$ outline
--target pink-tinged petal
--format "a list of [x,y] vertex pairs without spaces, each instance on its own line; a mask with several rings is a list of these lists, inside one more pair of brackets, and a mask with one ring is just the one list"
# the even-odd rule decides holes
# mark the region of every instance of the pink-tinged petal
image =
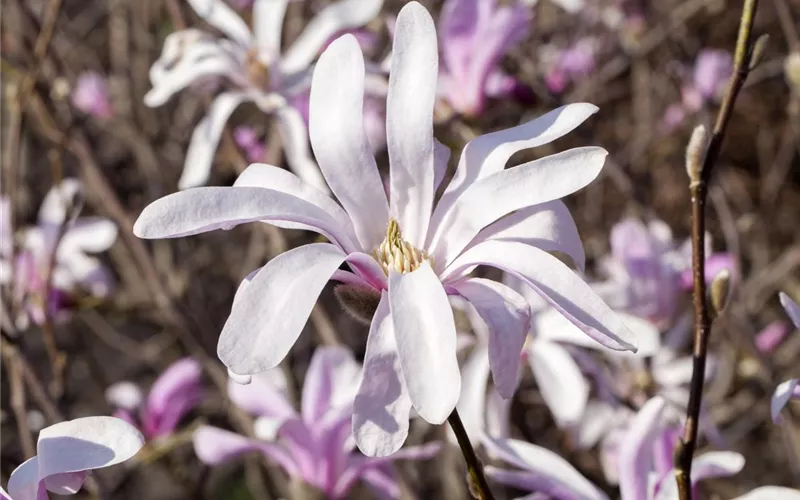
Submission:
[[238,374],[255,374],[277,366],[286,355],[300,334],[320,293],[335,271],[345,261],[345,255],[336,247],[330,244],[319,243],[302,246],[279,255],[267,263],[242,292],[241,297],[233,305],[231,313],[223,328],[218,345],[217,353],[220,359],[229,369]]
[[221,135],[227,121],[232,113],[244,100],[248,99],[248,94],[244,92],[229,92],[221,94],[214,99],[206,115],[194,129],[187,153],[182,174],[178,184],[180,190],[203,185],[207,182]]
[[202,462],[209,465],[217,465],[252,451],[259,451],[278,464],[290,475],[295,476],[298,472],[297,466],[283,449],[278,446],[267,443],[263,443],[226,430],[210,426],[201,426],[194,431],[193,442],[195,453]]
[[5,490],[1,486],[0,489],[0,500],[13,500]]
[[159,435],[172,431],[180,420],[184,416],[198,403],[201,396],[201,382],[203,371],[202,367],[198,361],[192,358],[183,358],[170,365],[158,378],[153,385],[147,398],[145,413],[147,421],[146,425],[153,426],[150,430]]
[[77,493],[81,488],[87,476],[87,472],[83,471],[60,474],[57,474],[44,478],[44,483],[47,490],[53,493],[61,495],[71,495]]
[[704,49],[698,56],[694,67],[693,82],[694,86],[701,95],[707,99],[712,99],[716,97],[721,89],[725,84],[733,71],[733,55],[729,52],[725,50],[720,50]]
[[329,414],[344,407],[351,406],[357,390],[360,376],[360,368],[353,357],[352,351],[343,347],[330,346],[317,348],[307,370],[302,392],[302,412],[303,418],[307,425],[312,426],[317,422],[322,420]]
[[285,13],[289,0],[254,0],[252,9],[253,19],[253,35],[261,57],[267,58],[262,63],[269,63],[278,58],[280,53],[282,29]]
[[549,143],[569,133],[582,123],[598,110],[596,106],[586,103],[574,103],[555,109],[527,123],[508,129],[482,135],[469,142],[463,149],[455,175],[436,207],[431,224],[438,231],[443,229],[440,225],[441,221],[451,209],[453,204],[467,188],[480,179],[504,169],[506,164],[513,154],[519,151],[536,147]]
[[468,250],[452,263],[448,269],[449,274],[456,274],[462,269],[481,264],[499,268],[522,280],[563,315],[596,341],[613,350],[627,350],[636,351],[636,338],[619,316],[606,305],[584,281],[557,258],[537,248],[516,242],[506,241],[486,241]]
[[312,147],[327,182],[350,216],[362,248],[373,249],[383,240],[388,220],[388,206],[376,164],[363,127],[364,61],[357,40],[351,35],[345,35],[333,42],[321,56],[315,68],[310,98],[310,134]]
[[519,210],[489,225],[480,231],[470,245],[474,245],[487,239],[517,241],[538,247],[548,252],[560,252],[570,257],[578,271],[583,272],[585,265],[585,255],[582,243],[573,219],[565,204],[558,199],[550,202],[544,203]]
[[140,387],[134,383],[129,381],[123,381],[110,385],[105,392],[105,398],[108,403],[118,408],[130,411],[134,411],[138,409],[144,400],[144,395]]
[[223,0],[187,0],[190,5],[201,18],[224,33],[231,39],[245,47],[250,46],[252,39],[248,26]]
[[[388,466],[383,468],[374,468],[368,469],[360,476],[363,481],[379,500],[385,500],[401,498],[402,490],[396,478],[396,472]],[[350,489],[341,488],[343,496]]]
[[492,97],[502,97],[511,94],[521,86],[514,77],[508,75],[499,69],[496,69],[487,76],[484,90],[487,96]]
[[585,379],[579,366],[566,349],[558,344],[534,340],[528,347],[528,360],[538,387],[557,424],[562,427],[578,424],[585,411],[589,396],[589,385]]
[[439,22],[439,31],[442,56],[447,72],[457,80],[463,80],[467,75],[470,57],[476,41],[475,38],[481,21],[480,16],[479,2],[468,0],[446,0],[442,6]]
[[[524,470],[510,476],[499,472],[504,470],[493,467],[487,467],[486,472],[493,479],[529,490],[535,490],[557,498],[571,498],[583,500],[598,500],[607,498],[601,491],[575,469],[572,465],[555,453],[545,448],[521,441],[512,439],[496,439],[487,437],[483,440],[487,450],[492,455]],[[524,482],[513,483],[512,478],[518,480],[523,478]]]
[[786,293],[780,292],[779,295],[780,302],[787,314],[795,325],[795,327],[800,328],[800,305],[790,298]]
[[228,383],[228,396],[233,403],[248,413],[271,419],[281,423],[298,417],[287,397],[286,380],[282,370],[278,367],[252,376],[252,382],[246,385],[239,384],[231,378]]
[[286,73],[293,73],[306,69],[328,41],[337,33],[365,25],[378,15],[383,4],[383,0],[341,0],[331,4],[324,8],[310,21],[297,39],[286,52],[280,63],[281,70]]
[[789,379],[777,386],[771,398],[771,412],[772,422],[779,423],[782,421],[780,413],[792,398],[800,398],[800,379]]
[[602,169],[607,153],[604,149],[595,147],[576,148],[495,173],[475,183],[454,202],[449,215],[442,220],[443,229],[438,240],[434,239],[431,247],[437,262],[450,263],[484,227],[517,210],[559,199],[584,187],[594,180]]
[[390,456],[400,448],[407,438],[411,405],[400,364],[390,310],[388,294],[384,292],[372,321],[367,341],[362,378],[354,403],[354,410],[352,422],[353,434],[360,450],[367,456],[376,457]]
[[371,286],[379,290],[384,290],[388,289],[388,281],[385,273],[373,256],[366,253],[358,252],[353,252],[348,255],[347,260],[347,264],[356,274],[362,278]]
[[[458,412],[468,436],[473,444],[479,444],[486,427],[486,399],[488,379],[490,374],[488,346],[479,343],[472,351],[464,363],[462,369],[462,381],[461,392],[457,407]],[[455,445],[455,435],[448,429],[448,436]]]
[[425,262],[417,270],[405,274],[391,273],[389,277],[389,300],[400,363],[410,398],[414,407],[423,419],[433,424],[442,424],[456,407],[461,389],[461,380],[456,353],[456,333],[453,315],[445,290],[429,263]]
[[318,166],[311,155],[306,124],[300,112],[292,106],[282,105],[276,111],[278,129],[289,168],[304,181],[327,193],[328,188]]
[[387,147],[390,164],[390,213],[399,223],[405,239],[417,248],[424,247],[434,196],[434,158],[433,113],[436,96],[436,86],[438,67],[438,55],[435,27],[428,11],[415,1],[405,5],[399,14],[396,23],[387,100]]
[[172,194],[155,201],[144,209],[134,225],[134,234],[144,239],[172,238],[192,235],[216,229],[230,229],[239,224],[256,221],[300,223],[313,228],[346,250],[355,247],[348,236],[346,228],[341,228],[336,220],[324,210],[308,202],[289,194],[262,188],[242,187],[200,187]]
[[769,324],[758,333],[754,339],[754,343],[757,349],[763,354],[768,354],[774,351],[790,332],[791,328],[788,322],[784,321],[774,321]]
[[785,487],[773,486],[763,486],[750,491],[746,494],[735,498],[734,500],[800,500],[800,490]]
[[351,455],[348,466],[339,479],[336,486],[336,492],[341,495],[345,493],[360,478],[364,477],[369,471],[379,469],[397,460],[405,459],[410,460],[426,460],[436,455],[441,449],[441,443],[434,442],[419,446],[404,448],[389,456],[371,457],[363,457]]
[[525,298],[510,288],[500,283],[482,278],[472,278],[459,283],[453,287],[473,305],[489,328],[488,353],[494,384],[498,392],[507,399],[512,397],[516,389],[522,348],[530,328],[531,309]]
[[619,465],[620,476],[619,480],[621,495],[626,498],[637,499],[645,499],[647,494],[647,475],[650,470],[652,460],[651,445],[661,427],[662,415],[667,406],[665,399],[658,397],[653,397],[637,413],[621,441],[619,449]]
[[103,75],[92,71],[88,71],[83,73],[79,76],[71,95],[71,100],[74,106],[79,110],[100,119],[108,119],[112,117],[114,112],[109,96],[107,81]]
[[8,491],[12,499],[17,500],[47,500],[45,488],[40,483],[40,479],[38,465],[38,457],[34,456],[21,464],[11,472],[8,482]]

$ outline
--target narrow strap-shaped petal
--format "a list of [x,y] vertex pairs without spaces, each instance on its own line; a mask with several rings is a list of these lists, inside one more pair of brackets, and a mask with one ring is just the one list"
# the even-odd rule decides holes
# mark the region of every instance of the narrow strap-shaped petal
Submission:
[[171,431],[183,415],[189,412],[198,401],[200,394],[200,386],[203,370],[199,362],[192,358],[182,358],[171,365],[160,375],[151,388],[147,398],[146,411],[153,424],[159,424],[156,430],[160,433]]
[[299,473],[297,466],[285,450],[276,445],[260,442],[226,430],[211,426],[201,426],[196,429],[193,435],[193,442],[195,453],[202,462],[209,465],[216,465],[225,462],[243,454],[253,451],[259,451],[278,464],[291,476],[295,476]]
[[457,81],[464,81],[465,76],[467,75],[469,60],[475,41],[475,36],[478,30],[479,22],[479,3],[472,0],[447,0],[443,3],[439,19],[439,35],[442,57],[447,72]]
[[81,183],[78,179],[68,178],[50,189],[44,199],[40,207],[38,214],[38,223],[42,226],[59,226],[66,222],[68,207],[72,207],[76,202],[80,202],[80,198],[83,188]]
[[582,279],[557,258],[537,248],[517,242],[509,241],[486,241],[467,251],[452,263],[447,272],[455,275],[461,270],[483,264],[499,268],[522,280],[551,305],[593,339],[607,347],[616,350],[635,350],[636,339],[620,318],[608,307]]
[[162,76],[157,81],[153,81],[153,87],[144,97],[144,104],[149,107],[156,107],[165,103],[176,93],[190,85],[208,77],[221,76],[236,78],[241,69],[238,61],[225,52],[221,51],[199,60],[195,60],[187,58],[182,58]]
[[250,30],[244,21],[222,0],[188,0],[188,2],[198,15],[207,22],[220,30],[233,40],[245,47],[249,45],[252,41]]
[[411,405],[401,368],[390,310],[388,294],[384,291],[372,321],[367,342],[361,382],[355,398],[352,422],[353,434],[359,449],[366,455],[372,457],[390,456],[400,448],[407,438]]
[[[694,458],[691,469],[691,475],[692,485],[696,485],[700,481],[704,479],[718,477],[725,477],[734,475],[741,471],[745,464],[745,457],[738,453],[729,451],[718,451],[716,452],[708,452]],[[677,484],[674,469],[669,471],[663,478],[660,483],[658,492],[654,500],[672,500],[679,498]],[[781,497],[774,500],[781,500],[785,497]]]
[[773,422],[777,423],[781,422],[781,418],[780,413],[792,398],[800,398],[800,379],[789,379],[777,386],[771,398],[771,415]]
[[345,35],[335,41],[325,50],[315,68],[310,97],[310,118],[309,129],[312,147],[327,182],[350,216],[362,248],[370,250],[380,244],[384,236],[388,219],[388,206],[376,164],[363,127],[364,62],[358,42],[352,35]]
[[589,385],[585,379],[579,366],[566,349],[558,344],[534,339],[528,346],[528,361],[539,389],[545,402],[552,413],[555,420],[562,427],[578,424],[586,408],[589,396]]
[[286,355],[300,334],[319,295],[333,273],[344,262],[346,255],[332,244],[319,243],[302,246],[279,255],[267,263],[253,279],[234,304],[220,336],[217,352],[220,359],[229,369],[238,374],[255,374],[277,366]]
[[500,394],[507,399],[513,396],[516,388],[522,348],[530,328],[531,308],[525,298],[512,289],[500,283],[482,278],[473,278],[458,283],[453,287],[473,305],[488,327],[489,332],[488,345],[488,353],[494,384]]
[[390,213],[399,223],[405,239],[417,248],[423,248],[431,214],[434,192],[434,158],[433,115],[438,67],[438,57],[435,27],[429,13],[419,3],[413,2],[404,6],[399,14],[396,22],[387,101],[387,146],[390,163]]
[[307,370],[302,392],[302,402],[301,409],[304,420],[309,427],[322,420],[330,413],[342,407],[351,405],[357,390],[360,374],[360,368],[354,358],[351,350],[340,346],[318,347]]
[[454,320],[446,292],[430,265],[425,261],[420,268],[410,273],[399,274],[392,271],[389,277],[389,300],[400,362],[412,404],[422,418],[433,424],[442,424],[456,407],[461,389],[461,378],[456,355],[456,333]]
[[80,217],[71,225],[67,229],[62,238],[58,250],[59,254],[66,252],[82,251],[94,253],[105,251],[111,247],[116,240],[118,232],[116,224],[110,220],[100,217]]
[[786,293],[780,292],[779,295],[779,299],[787,314],[795,325],[795,327],[800,328],[800,306],[789,297]]
[[280,52],[282,29],[285,13],[289,0],[254,0],[253,5],[253,33],[259,52],[259,56],[267,60],[261,61],[267,64],[275,60],[280,56]]
[[666,407],[666,401],[662,398],[657,396],[650,399],[637,413],[620,442],[618,459],[620,491],[622,496],[627,499],[638,500],[647,498],[647,476],[652,464],[652,452],[651,445],[655,436],[661,429],[661,422],[663,413]]
[[278,131],[281,137],[282,143],[289,168],[305,182],[327,193],[328,187],[317,164],[312,157],[309,145],[308,132],[305,121],[299,111],[292,106],[284,105],[277,107],[275,115],[277,119]]
[[[477,344],[462,365],[462,383],[461,392],[457,406],[458,412],[468,436],[473,445],[479,444],[486,427],[486,399],[490,370],[489,363],[488,346],[484,344]],[[452,443],[456,444],[455,434],[449,428],[448,435]]]

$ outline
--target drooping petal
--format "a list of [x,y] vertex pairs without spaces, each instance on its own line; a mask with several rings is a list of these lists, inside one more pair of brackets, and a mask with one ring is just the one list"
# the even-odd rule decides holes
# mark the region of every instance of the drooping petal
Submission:
[[285,13],[289,0],[254,0],[253,5],[253,34],[261,57],[267,58],[262,63],[268,64],[279,57],[281,43],[282,29]]
[[317,164],[311,156],[309,145],[308,132],[304,119],[298,110],[291,106],[285,105],[277,108],[276,114],[278,129],[289,168],[305,182],[323,191],[328,192],[328,187]]
[[779,295],[779,299],[787,314],[795,325],[795,327],[800,328],[800,306],[790,298],[786,293],[780,292]]
[[559,199],[584,187],[595,179],[602,169],[607,153],[604,149],[595,147],[584,147],[569,150],[489,175],[472,185],[453,203],[449,215],[443,218],[440,228],[430,247],[437,262],[448,263],[460,253],[464,248],[483,228],[516,210]]
[[41,500],[40,492],[45,488],[40,486],[40,479],[38,467],[38,457],[34,456],[21,464],[11,472],[8,482],[8,491],[12,500]]
[[208,110],[208,114],[199,122],[193,132],[187,153],[182,174],[178,184],[180,190],[203,185],[207,182],[222,132],[228,119],[233,112],[249,95],[244,92],[227,92],[221,94],[214,99]]
[[589,386],[579,366],[565,348],[555,343],[534,340],[528,347],[528,360],[538,387],[546,404],[551,411],[556,422],[562,427],[578,424],[583,415],[589,398]]
[[636,339],[620,318],[604,303],[584,281],[557,258],[539,249],[518,242],[508,241],[486,241],[468,250],[452,263],[444,273],[457,274],[460,270],[482,264],[500,268],[522,280],[561,313],[593,339],[610,349],[635,351]]
[[494,384],[500,394],[506,398],[512,397],[516,387],[522,348],[530,328],[531,309],[525,298],[510,288],[498,282],[480,278],[472,278],[459,283],[453,287],[472,304],[489,328],[488,352]]
[[309,129],[312,147],[327,182],[350,216],[362,248],[369,250],[377,246],[383,239],[388,219],[388,206],[377,167],[363,127],[364,61],[357,40],[351,35],[345,35],[332,43],[320,57],[315,69],[310,98],[310,120]]
[[387,147],[390,164],[390,213],[399,223],[405,239],[417,248],[424,247],[434,196],[434,161],[433,112],[436,95],[436,84],[438,68],[438,57],[435,27],[428,11],[415,1],[402,7],[396,22],[387,101]]
[[367,341],[362,378],[354,403],[352,423],[353,434],[359,449],[367,456],[376,457],[390,456],[400,448],[407,438],[411,405],[400,364],[391,314],[388,294],[384,291],[372,321]]
[[461,388],[461,379],[456,354],[456,332],[453,316],[445,290],[428,262],[424,262],[417,270],[405,274],[391,273],[389,277],[389,300],[400,362],[412,404],[422,418],[433,424],[441,424],[446,420],[457,404]]
[[216,465],[227,461],[246,453],[253,451],[259,451],[276,462],[290,475],[296,475],[298,470],[296,465],[286,451],[276,445],[260,442],[226,430],[206,425],[197,428],[193,435],[193,442],[195,453],[202,462],[209,465]]
[[773,422],[779,423],[781,420],[780,413],[788,403],[790,399],[800,397],[799,391],[797,390],[800,386],[800,379],[789,379],[776,387],[771,399],[771,415]]
[[652,441],[661,428],[662,415],[666,407],[666,401],[659,397],[652,397],[637,413],[620,443],[618,461],[620,475],[619,479],[621,495],[626,498],[637,499],[645,499],[647,494],[647,475],[650,469],[652,461],[651,446]]
[[241,18],[222,0],[188,0],[188,2],[198,15],[210,24],[222,31],[230,38],[245,47],[249,46],[252,40],[249,28]]
[[217,351],[219,358],[229,369],[238,374],[255,374],[277,366],[293,345],[301,332],[321,291],[334,272],[343,263],[346,256],[335,245],[320,243],[302,246],[279,255],[267,263],[253,279],[234,305],[221,334]]
[[[481,437],[485,431],[486,423],[486,403],[487,385],[490,372],[488,346],[479,343],[473,350],[463,364],[462,371],[462,386],[457,408],[467,434],[474,445],[480,443]],[[449,430],[448,435],[455,444],[455,435]]]
[[356,393],[360,376],[360,368],[353,357],[352,351],[346,348],[338,346],[318,347],[315,352],[307,371],[302,392],[302,402],[301,406],[303,418],[307,425],[312,426],[317,422],[322,420],[330,413],[341,408],[351,406]]
[[352,28],[363,26],[373,19],[379,13],[384,0],[340,0],[329,5],[310,21],[298,38],[286,52],[281,61],[281,70],[285,73],[294,73],[307,68],[327,42],[337,33]]

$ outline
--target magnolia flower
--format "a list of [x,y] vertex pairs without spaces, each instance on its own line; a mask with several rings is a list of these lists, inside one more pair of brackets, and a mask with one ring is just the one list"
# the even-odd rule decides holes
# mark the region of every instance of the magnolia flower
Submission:
[[592,37],[583,37],[564,50],[550,49],[543,50],[543,58],[549,61],[550,68],[545,77],[545,82],[549,90],[554,93],[563,93],[567,86],[571,83],[586,77],[594,71],[596,54],[596,48],[599,43],[597,39]]
[[[774,391],[771,401],[771,414],[773,422],[777,423],[781,421],[780,413],[791,399],[800,398],[800,378],[794,378],[781,383]],[[786,294],[782,292],[779,295],[780,301],[786,312],[796,328],[800,328],[800,306],[795,302]]]
[[[113,290],[113,279],[110,273],[97,258],[89,256],[87,252],[96,253],[104,251],[111,247],[116,240],[117,228],[110,220],[98,217],[88,217],[74,218],[82,187],[78,180],[68,179],[53,187],[46,196],[39,211],[37,225],[25,228],[19,232],[20,246],[15,253],[13,248],[14,236],[9,219],[9,202],[6,197],[0,197],[0,254],[0,285],[9,287],[9,296],[15,310],[17,327],[24,330],[32,320],[35,324],[43,324],[47,315],[54,317],[69,310],[84,294],[99,299],[107,298]],[[51,265],[53,266],[50,287],[47,283]]]
[[280,367],[254,376],[252,384],[244,385],[231,381],[229,385],[229,396],[235,404],[258,417],[255,423],[255,433],[259,439],[251,439],[216,427],[204,426],[195,431],[194,444],[197,455],[205,463],[214,465],[251,451],[259,451],[277,463],[291,476],[317,488],[329,498],[344,498],[357,481],[362,479],[371,487],[391,498],[399,498],[399,486],[388,466],[394,458],[426,459],[438,452],[438,444],[403,449],[389,459],[368,457],[355,453],[350,424],[353,408],[353,399],[359,383],[360,369],[348,349],[337,347],[319,347],[315,352],[308,369],[302,392],[302,412],[298,414],[287,399],[286,390],[287,382]]
[[668,130],[680,124],[687,115],[697,112],[705,105],[719,101],[726,84],[733,71],[733,55],[728,51],[716,49],[704,49],[698,54],[691,76],[686,78],[686,82],[681,90],[681,102],[670,105],[666,111],[663,126]]
[[253,102],[264,112],[276,115],[289,167],[306,182],[320,189],[326,189],[324,181],[308,150],[307,130],[299,113],[289,103],[293,96],[307,90],[311,64],[322,46],[337,32],[367,24],[380,10],[383,0],[341,0],[326,7],[312,20],[291,47],[281,51],[282,24],[288,0],[253,0],[253,32],[223,0],[187,0],[199,16],[225,34],[228,38],[218,39],[197,29],[187,29],[167,36],[160,59],[153,64],[149,75],[153,87],[145,97],[145,104],[154,107],[164,104],[173,94],[194,83],[227,81],[226,89],[215,98],[206,115],[194,130],[179,184],[181,189],[205,184],[209,176],[212,162],[225,124],[236,107],[243,102]]
[[8,483],[8,494],[0,488],[0,498],[19,500],[45,500],[49,498],[48,491],[60,495],[70,495],[79,491],[83,484],[89,471],[114,465],[127,460],[135,455],[144,444],[144,439],[137,429],[120,419],[103,416],[93,416],[57,423],[40,431],[37,444],[37,455],[24,462],[11,473]]
[[567,210],[558,199],[585,186],[599,174],[607,152],[597,147],[577,148],[504,170],[507,160],[517,151],[547,143],[571,131],[598,109],[590,104],[570,104],[515,128],[478,137],[466,146],[455,175],[435,207],[434,194],[445,173],[447,151],[434,141],[432,123],[438,60],[434,23],[424,8],[412,1],[402,9],[397,21],[387,103],[387,139],[390,168],[390,195],[388,201],[361,122],[365,67],[357,41],[349,34],[332,43],[320,58],[313,77],[310,104],[310,140],[327,182],[342,205],[289,173],[268,165],[251,165],[231,187],[205,187],[172,194],[146,207],[135,224],[134,233],[143,238],[179,237],[253,221],[269,222],[282,227],[315,230],[331,242],[308,244],[281,254],[243,280],[218,344],[218,356],[233,374],[250,375],[278,366],[297,339],[323,287],[331,279],[349,284],[375,311],[367,341],[363,379],[355,400],[353,426],[357,444],[368,455],[388,455],[399,449],[408,434],[408,416],[412,407],[428,422],[441,425],[455,408],[462,386],[456,354],[456,330],[447,294],[459,294],[475,306],[490,327],[489,354],[494,383],[501,395],[510,398],[516,385],[520,354],[528,330],[529,306],[522,296],[503,284],[469,276],[474,267],[488,265],[513,273],[590,336],[611,349],[635,350],[633,334],[578,275],[548,251],[559,251],[580,261]]
[[507,95],[513,92],[518,84],[514,78],[506,74],[499,66],[500,59],[511,47],[525,37],[532,15],[523,5],[497,6],[496,0],[445,0],[439,20],[439,32],[442,61],[438,83],[439,93],[457,113],[475,116],[482,112],[487,97],[495,97]]
[[192,358],[184,358],[172,364],[154,382],[145,401],[140,388],[131,382],[120,382],[109,387],[106,391],[106,400],[118,408],[114,415],[138,427],[147,439],[154,439],[171,434],[176,428],[182,418],[198,404],[202,396],[200,384],[202,376],[202,368],[198,362]]
[[78,78],[71,96],[72,101],[74,106],[81,111],[100,119],[107,119],[113,117],[113,109],[109,97],[106,79],[99,72],[83,72]]

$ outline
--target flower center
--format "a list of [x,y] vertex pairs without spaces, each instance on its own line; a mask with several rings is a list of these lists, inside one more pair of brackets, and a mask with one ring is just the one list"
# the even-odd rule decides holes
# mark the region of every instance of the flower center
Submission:
[[257,50],[251,50],[248,54],[246,65],[247,78],[256,88],[264,90],[268,89],[270,81],[270,74],[268,66],[259,59]]
[[398,273],[408,273],[418,269],[421,264],[426,261],[432,262],[432,257],[429,257],[427,253],[415,247],[403,239],[401,230],[396,220],[390,219],[388,224],[386,237],[379,247],[373,251],[373,255],[387,275],[387,277],[391,269]]

